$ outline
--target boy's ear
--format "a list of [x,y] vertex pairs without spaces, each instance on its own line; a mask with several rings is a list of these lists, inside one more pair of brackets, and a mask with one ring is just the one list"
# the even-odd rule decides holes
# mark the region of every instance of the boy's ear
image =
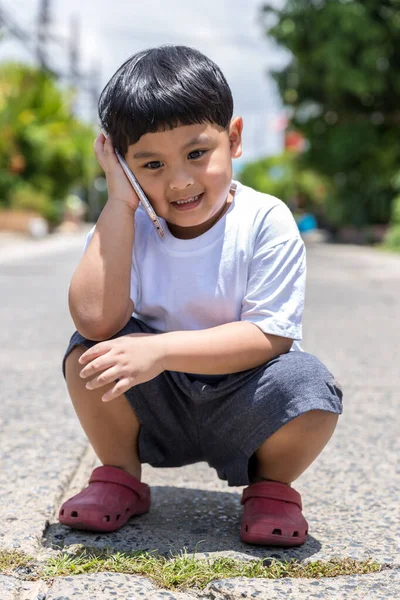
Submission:
[[229,136],[231,155],[232,158],[239,158],[242,154],[242,139],[243,123],[243,119],[239,116],[232,119],[230,124],[229,131]]

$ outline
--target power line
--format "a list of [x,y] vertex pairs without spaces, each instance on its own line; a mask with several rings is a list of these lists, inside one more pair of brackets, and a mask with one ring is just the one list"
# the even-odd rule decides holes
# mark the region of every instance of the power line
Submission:
[[[34,58],[42,70],[47,72],[59,79],[66,80],[71,87],[87,94],[93,107],[92,116],[95,121],[97,113],[97,99],[100,92],[100,67],[98,63],[92,67],[88,73],[83,73],[80,64],[80,26],[79,19],[75,16],[71,17],[70,29],[68,38],[54,33],[51,12],[51,0],[40,0],[39,9],[35,30],[29,31],[21,27],[10,11],[5,7],[4,2],[0,2],[0,33],[5,31],[7,35],[15,39],[23,45]],[[56,68],[51,64],[49,48],[51,44],[56,44],[66,50],[69,60],[67,69]]]
[[80,41],[80,25],[79,21],[75,15],[72,15],[70,23],[69,53],[69,68],[71,83],[72,87],[76,87],[79,81],[80,77],[80,51],[79,47]]
[[32,51],[32,39],[31,35],[19,26],[17,22],[13,19],[3,6],[0,5],[0,26],[2,31],[4,30],[13,37],[20,41],[27,50],[31,53]]

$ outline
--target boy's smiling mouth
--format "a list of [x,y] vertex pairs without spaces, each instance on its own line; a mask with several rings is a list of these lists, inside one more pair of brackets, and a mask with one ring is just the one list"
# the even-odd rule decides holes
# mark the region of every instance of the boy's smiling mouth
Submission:
[[203,193],[190,197],[186,199],[178,200],[171,203],[177,210],[189,210],[194,208],[198,206],[200,203],[202,199],[203,195]]

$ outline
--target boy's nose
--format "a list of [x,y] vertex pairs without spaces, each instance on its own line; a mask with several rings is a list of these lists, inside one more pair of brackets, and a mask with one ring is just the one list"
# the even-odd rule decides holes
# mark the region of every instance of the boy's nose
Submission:
[[169,181],[169,185],[170,189],[175,191],[179,190],[183,190],[190,187],[194,184],[194,179],[190,174],[183,171],[178,171],[171,175]]

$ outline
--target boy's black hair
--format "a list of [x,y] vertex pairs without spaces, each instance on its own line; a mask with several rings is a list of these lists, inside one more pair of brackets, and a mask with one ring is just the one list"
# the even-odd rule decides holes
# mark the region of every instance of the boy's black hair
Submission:
[[228,128],[233,114],[233,102],[231,90],[222,72],[214,62],[197,50],[186,46],[165,45],[148,49],[134,55],[125,62],[112,77],[101,93],[98,106],[100,121],[112,138],[114,146],[125,156],[129,145],[136,143],[143,134],[174,128],[179,125],[187,125],[205,123],[215,124],[223,128]]

